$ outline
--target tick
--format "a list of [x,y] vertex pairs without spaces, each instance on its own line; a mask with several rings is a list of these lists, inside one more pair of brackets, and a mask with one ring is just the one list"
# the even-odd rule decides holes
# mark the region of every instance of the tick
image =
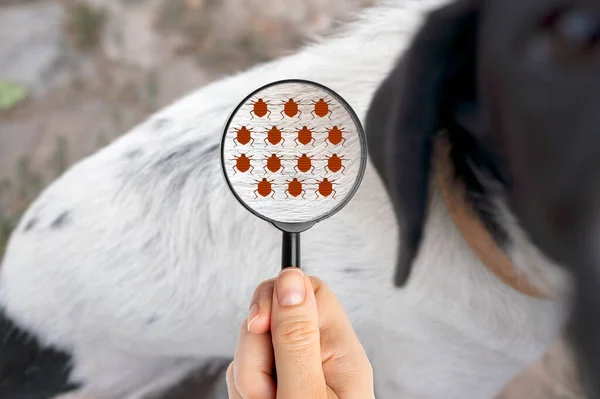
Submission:
[[265,144],[272,143],[270,144],[275,145],[281,142],[282,146],[285,141],[285,139],[283,139],[281,131],[275,126],[274,126],[267,132],[267,136],[265,139]]
[[271,119],[270,118],[271,111],[268,108],[269,101],[265,102],[262,98],[258,98],[257,101],[250,102],[253,106],[253,110],[249,112],[252,116],[251,120],[252,118],[253,120],[254,116],[261,118],[266,115],[267,115],[267,119]]
[[274,198],[274,194],[275,194],[274,190],[272,188],[272,182],[274,181],[269,181],[265,178],[263,178],[263,179],[259,181],[255,181],[257,184],[257,188],[254,192],[255,196],[255,198],[259,198],[257,194],[259,194],[263,197],[267,197],[270,193],[271,194],[271,198]]
[[311,113],[313,117],[313,119],[315,118],[315,114],[320,117],[324,117],[328,115],[330,120],[332,111],[329,108],[330,102],[325,101],[323,98],[320,98],[318,102],[313,100],[314,109]]
[[332,198],[335,198],[336,190],[334,189],[332,183],[335,181],[331,180],[331,181],[326,178],[325,177],[322,181],[318,182],[318,188],[319,189],[315,190],[316,196],[318,198],[320,193],[323,197],[327,197],[333,193]]
[[327,134],[328,134],[326,141],[326,146],[328,146],[330,142],[333,145],[337,145],[341,143],[345,147],[346,138],[342,137],[345,132],[343,128],[338,128],[337,126],[333,126],[332,128],[327,130]]
[[283,174],[283,169],[281,161],[281,158],[278,157],[274,152],[271,156],[266,156],[267,163],[263,168],[266,174],[267,170],[267,169],[273,173],[280,171],[280,169]]
[[296,172],[300,171],[305,173],[309,171],[309,169],[313,175],[315,173],[311,170],[314,170],[315,168],[312,164],[312,158],[307,156],[308,155],[304,153],[299,157],[296,158],[297,162],[297,165],[293,168],[297,171]]
[[315,143],[315,140],[312,135],[312,131],[305,126],[302,127],[302,128],[298,130],[297,134],[297,138],[293,140],[295,141],[297,146],[300,144],[306,145],[312,142],[312,146],[314,147],[315,146],[314,141]]
[[303,181],[299,181],[297,178],[293,178],[291,181],[287,181],[288,185],[288,189],[285,191],[286,197],[286,199],[289,198],[288,193],[294,197],[298,197],[301,193],[302,194],[302,198],[305,198],[306,192],[302,187],[302,185]]
[[341,173],[344,174],[345,166],[342,165],[342,159],[344,159],[344,156],[339,156],[335,153],[328,157],[327,160],[327,164],[324,169],[325,169],[326,173],[328,168],[332,173],[335,173],[341,170]]
[[236,147],[238,144],[245,145],[251,142],[251,146],[253,145],[254,141],[255,140],[251,137],[252,129],[249,129],[245,126],[240,127],[242,128],[236,129],[236,136],[233,140]]
[[249,157],[245,155],[247,154],[242,154],[238,157],[234,157],[235,162],[236,160],[236,164],[233,168],[234,172],[234,174],[238,173],[236,172],[236,168],[239,172],[244,173],[250,170],[251,175],[254,168],[251,164],[251,162],[252,156]]
[[291,118],[297,115],[300,119],[302,113],[299,109],[300,104],[293,99],[294,98],[289,98],[288,102],[284,101],[282,102],[284,108],[281,112],[282,117],[284,117],[284,114]]

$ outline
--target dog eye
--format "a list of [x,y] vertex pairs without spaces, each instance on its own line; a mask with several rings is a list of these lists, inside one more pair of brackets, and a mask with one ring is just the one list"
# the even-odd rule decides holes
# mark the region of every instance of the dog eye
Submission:
[[589,11],[577,9],[558,10],[545,21],[544,25],[549,31],[553,45],[562,55],[583,55],[595,49],[600,42],[600,15]]

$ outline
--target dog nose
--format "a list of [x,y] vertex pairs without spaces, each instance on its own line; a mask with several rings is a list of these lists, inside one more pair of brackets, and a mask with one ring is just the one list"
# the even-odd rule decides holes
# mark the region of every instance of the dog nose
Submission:
[[55,397],[61,394],[76,390],[79,387],[68,380],[71,369],[71,357],[68,353],[58,349],[43,345],[35,334],[22,328],[2,310],[0,310],[0,398],[7,399],[47,399]]

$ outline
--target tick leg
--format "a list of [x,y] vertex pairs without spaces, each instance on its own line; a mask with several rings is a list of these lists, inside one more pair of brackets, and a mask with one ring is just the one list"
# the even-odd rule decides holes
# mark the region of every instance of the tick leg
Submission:
[[254,141],[253,137],[252,139],[251,137],[251,145],[253,148]]
[[254,119],[254,111],[250,111],[250,113],[252,117],[251,119]]
[[258,197],[257,193],[258,189],[254,191],[255,197],[255,198],[259,198]]
[[330,121],[332,118],[331,117],[332,111],[329,111],[329,116],[328,114]]
[[268,141],[267,143],[268,138],[268,137],[264,139],[265,145],[268,146]]
[[326,147],[329,146],[329,139],[326,139],[325,141]]
[[266,111],[268,112],[267,117],[267,119],[270,119],[271,111]]
[[296,147],[299,146],[298,139],[296,139],[298,138],[294,139],[295,144],[296,142]]
[[272,192],[271,198],[274,199],[275,191],[274,190],[270,191]]
[[232,167],[233,170],[234,172],[234,176],[237,172],[236,171],[236,166]]
[[238,144],[237,139],[238,138],[234,138],[233,141],[235,145],[233,146],[236,147],[237,147]]
[[325,172],[326,174],[327,172],[328,166],[327,164],[324,168]]
[[315,175],[314,174],[315,167],[314,166],[311,166],[310,171],[311,169],[311,174]]
[[303,200],[305,198],[306,192],[305,190],[302,190],[303,195],[302,196]]
[[281,141],[282,147],[285,142],[285,139],[282,137],[281,136]]
[[336,190],[332,189],[333,194],[332,198],[336,199],[335,198]]
[[346,139],[345,138],[341,139],[343,140],[342,145],[343,146],[345,147]]
[[315,119],[314,111],[311,111],[311,115],[314,117],[311,119]]
[[299,173],[298,168],[297,166],[294,166],[294,169],[296,173]]
[[319,198],[318,191],[320,190],[316,190],[315,192],[316,196],[316,200],[317,199]]
[[282,119],[286,117],[284,115],[284,111],[283,109],[280,113],[282,117]]
[[345,166],[342,165],[342,174],[345,174],[344,171],[345,170]]
[[288,190],[285,190],[284,194],[286,195],[286,199],[290,198],[289,197],[287,193],[288,193]]
[[316,140],[313,138],[312,141],[312,146],[315,147]]
[[300,119],[302,114],[303,113],[299,110],[298,109],[298,114],[299,114],[298,118]]
[[266,173],[268,173],[267,168],[267,166],[264,166],[263,169],[265,172]]

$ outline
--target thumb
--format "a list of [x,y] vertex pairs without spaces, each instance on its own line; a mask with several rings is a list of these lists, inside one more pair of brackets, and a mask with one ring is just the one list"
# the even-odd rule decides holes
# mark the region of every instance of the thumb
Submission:
[[325,379],[322,367],[320,343],[320,335],[316,299],[310,280],[299,268],[292,267],[283,270],[279,275],[276,281],[273,296],[271,319],[271,330],[277,376],[277,398],[288,399],[327,398],[327,391]]

